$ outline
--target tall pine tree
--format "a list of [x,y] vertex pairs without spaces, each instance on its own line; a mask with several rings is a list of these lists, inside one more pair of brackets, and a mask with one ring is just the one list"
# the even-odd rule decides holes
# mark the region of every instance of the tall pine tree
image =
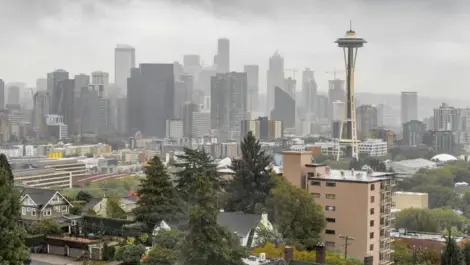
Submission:
[[240,246],[239,241],[234,234],[217,224],[217,216],[219,212],[218,199],[217,194],[213,187],[211,179],[204,175],[199,175],[194,177],[191,190],[194,191],[193,198],[195,204],[190,208],[189,225],[189,231],[184,241],[182,249],[182,265],[211,265],[215,264],[234,265],[241,265],[245,263],[241,259],[246,256],[245,250]]
[[181,211],[180,202],[178,195],[172,181],[171,180],[166,168],[158,156],[155,156],[146,168],[146,178],[142,180],[138,192],[139,199],[137,203],[137,207],[133,210],[137,221],[146,224],[149,229],[153,229],[156,224],[163,220],[167,222],[176,220],[178,218]]
[[186,202],[192,203],[194,191],[192,191],[196,177],[202,175],[206,176],[212,184],[215,191],[220,191],[223,186],[223,181],[217,172],[217,165],[205,150],[201,150],[185,148],[184,150],[184,154],[178,156],[179,162],[174,165],[179,169],[176,175],[176,186],[178,191]]
[[7,169],[3,168],[4,165],[1,165],[0,172],[0,232],[0,264],[21,265],[28,257],[28,251],[25,245],[25,231],[22,225],[20,216],[21,210],[20,194],[14,186],[13,180]]
[[241,143],[242,158],[236,159],[232,162],[232,168],[235,172],[231,187],[232,198],[231,205],[232,210],[237,211],[242,211],[248,213],[255,213],[259,209],[265,207],[265,202],[270,193],[271,190],[274,186],[274,180],[271,175],[271,170],[268,168],[271,162],[271,157],[265,154],[265,153],[251,131],[250,130]]
[[462,265],[464,261],[464,257],[463,257],[461,249],[457,245],[455,240],[452,236],[450,231],[452,230],[448,228],[449,234],[449,235],[446,239],[446,243],[441,253],[441,259],[440,264],[443,265]]
[[3,168],[6,172],[11,180],[13,180],[13,175],[11,167],[5,154],[0,154],[0,168]]

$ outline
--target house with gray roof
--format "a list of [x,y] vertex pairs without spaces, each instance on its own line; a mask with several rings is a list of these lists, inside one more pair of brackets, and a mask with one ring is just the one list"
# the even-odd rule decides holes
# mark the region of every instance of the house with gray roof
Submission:
[[[108,197],[104,197],[102,198],[93,198],[86,204],[82,208],[82,215],[87,215],[91,209],[98,216],[107,217],[107,203]],[[118,200],[119,206],[127,215],[127,220],[134,220],[133,211],[137,206],[137,198],[133,196],[126,196],[128,197],[115,198]]]

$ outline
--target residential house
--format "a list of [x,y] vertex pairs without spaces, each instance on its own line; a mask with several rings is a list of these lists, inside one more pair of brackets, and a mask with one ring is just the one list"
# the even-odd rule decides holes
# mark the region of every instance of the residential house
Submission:
[[259,229],[266,229],[270,231],[274,230],[273,226],[268,219],[268,214],[265,213],[261,214],[247,214],[239,212],[220,212],[217,217],[217,223],[222,226],[228,228],[232,232],[236,234],[240,239],[240,244],[243,246],[255,247],[258,237],[258,233]]
[[77,220],[81,218],[69,214],[70,210],[73,206],[60,192],[56,190],[37,188],[22,186],[16,186],[20,193],[20,200],[22,205],[21,214],[22,221],[26,224],[30,224],[37,221],[49,220],[57,222],[65,231],[70,231],[70,226],[76,225]]
[[[105,197],[101,198],[92,198],[82,209],[82,215],[88,214],[89,210],[93,210],[96,214],[98,216],[104,217],[108,217],[107,209],[108,201],[109,197]],[[133,209],[137,207],[137,202],[136,197],[132,196],[127,197],[117,198],[121,209],[125,212],[127,216],[127,220],[134,220],[133,212],[132,214]]]

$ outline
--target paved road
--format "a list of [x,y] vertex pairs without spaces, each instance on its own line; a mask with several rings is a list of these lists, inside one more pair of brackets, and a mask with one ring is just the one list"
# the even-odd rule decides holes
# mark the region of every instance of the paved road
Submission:
[[74,260],[77,260],[72,258],[66,257],[53,255],[45,254],[31,254],[31,261],[32,259],[31,265],[66,265],[64,264],[79,265],[83,263],[79,261],[78,262]]

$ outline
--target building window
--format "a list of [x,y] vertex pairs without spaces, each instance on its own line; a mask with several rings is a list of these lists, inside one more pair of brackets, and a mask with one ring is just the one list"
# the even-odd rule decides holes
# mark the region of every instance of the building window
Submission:
[[370,223],[370,227],[374,227],[374,220],[371,220]]
[[54,211],[59,212],[60,212],[60,206],[55,206],[53,207]]
[[327,194],[325,195],[326,199],[335,199],[336,197],[336,195],[334,194]]
[[374,232],[371,232],[369,237],[371,238],[369,239],[373,239],[374,237]]
[[325,206],[325,211],[335,211],[335,206]]
[[331,241],[325,241],[325,246],[328,247],[335,247],[335,242]]
[[374,208],[370,208],[370,213],[372,216],[375,212],[375,209]]
[[51,208],[47,208],[43,213],[44,216],[51,216],[52,214],[52,209]]
[[62,205],[62,213],[67,213],[68,212],[68,208],[65,204],[63,207]]
[[375,202],[375,197],[373,196],[370,197],[370,202],[373,203]]
[[335,235],[335,230],[331,230],[327,229],[325,230],[325,234]]
[[370,189],[372,191],[376,190],[375,189],[375,184],[371,184]]
[[336,187],[336,183],[334,182],[326,182],[326,186],[329,187]]
[[321,186],[321,182],[319,181],[311,181],[311,185],[314,186]]
[[32,209],[31,214],[32,216],[36,216],[36,209]]
[[321,196],[321,194],[319,193],[312,193],[313,198],[320,198]]
[[22,207],[22,215],[26,215],[26,208],[24,207]]
[[335,223],[336,221],[336,219],[334,218],[326,218],[326,221],[330,223]]
[[372,244],[370,244],[369,249],[371,251],[375,250],[374,249],[374,245]]

